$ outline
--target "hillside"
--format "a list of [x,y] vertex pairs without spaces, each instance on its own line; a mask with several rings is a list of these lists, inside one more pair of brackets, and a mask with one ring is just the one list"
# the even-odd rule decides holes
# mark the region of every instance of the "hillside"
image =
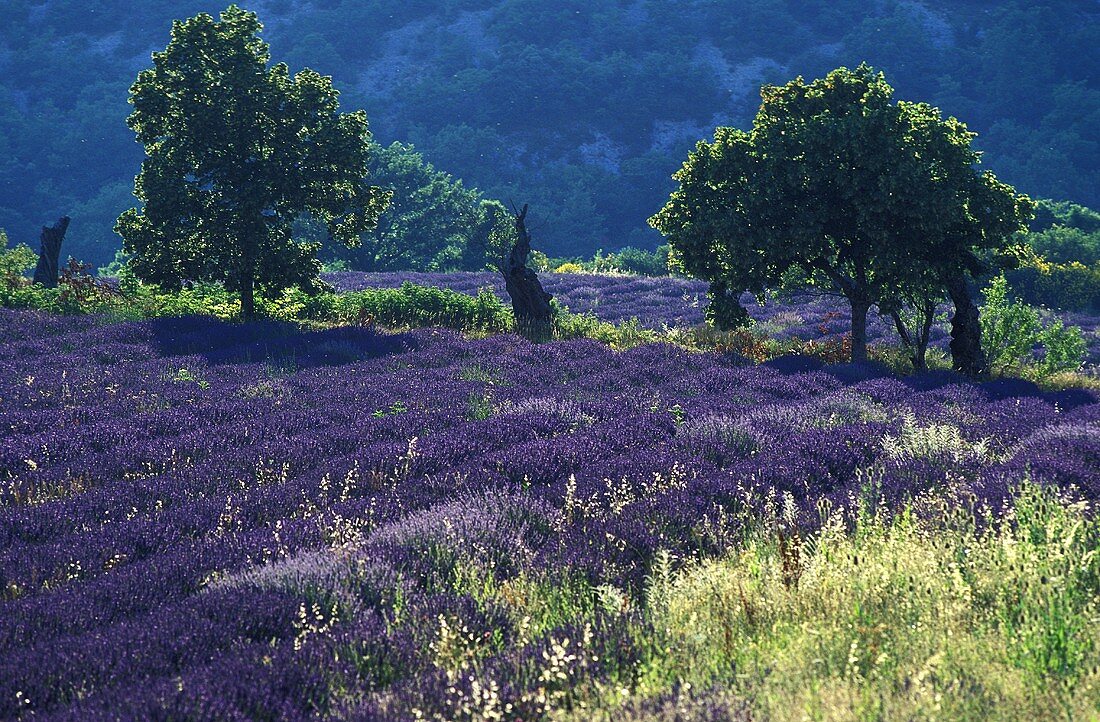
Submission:
[[[1095,47],[1100,46],[1097,3],[1066,0],[1045,3],[1007,2],[752,0],[740,3],[657,0],[423,0],[323,3],[270,0],[247,6],[261,14],[274,59],[332,74],[342,91],[344,108],[366,108],[378,141],[411,141],[429,160],[497,199],[532,203],[538,242],[555,255],[582,254],[629,245],[653,246],[657,239],[644,223],[669,193],[672,174],[690,147],[718,124],[747,125],[756,109],[758,85],[867,61],[885,70],[901,97],[932,102],[976,129],[990,168],[1026,193],[1100,206],[1100,87]],[[130,193],[142,154],[125,125],[127,88],[154,50],[165,47],[171,20],[224,7],[207,2],[142,2],[140,12],[116,0],[73,3],[13,0],[5,6],[5,29],[0,32],[0,224],[14,241],[35,239],[39,225],[67,212],[74,218],[68,250],[96,264],[108,262],[119,242],[111,230],[115,215],[134,203]]]

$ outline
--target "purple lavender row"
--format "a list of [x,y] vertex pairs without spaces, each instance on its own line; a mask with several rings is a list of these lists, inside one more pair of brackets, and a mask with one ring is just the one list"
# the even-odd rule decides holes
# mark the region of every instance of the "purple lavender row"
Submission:
[[[574,313],[592,313],[601,320],[616,323],[637,319],[641,326],[653,329],[690,327],[703,323],[707,285],[704,281],[671,277],[657,278],[619,275],[547,273],[540,276],[545,288],[564,306]],[[757,329],[772,338],[812,340],[826,336],[836,338],[850,331],[850,309],[844,299],[803,293],[759,304],[751,294],[742,295],[741,301],[757,324]],[[481,288],[489,288],[503,300],[508,300],[500,275],[487,272],[428,273],[424,272],[339,272],[325,274],[325,279],[341,291],[354,291],[372,287],[395,288],[406,282],[449,289],[474,296]],[[1065,314],[1065,323],[1083,328],[1088,345],[1087,364],[1100,365],[1100,318],[1082,313]],[[871,314],[868,320],[868,339],[871,343],[898,344],[897,335],[890,319]],[[949,306],[940,311],[941,320],[931,329],[930,346],[945,350],[949,341]]]
[[[17,313],[0,320],[12,333],[0,357],[0,659],[0,717],[28,710],[56,719],[141,718],[408,718],[411,708],[439,711],[448,683],[426,656],[441,614],[498,641],[484,661],[512,700],[535,684],[546,637],[514,646],[509,611],[456,590],[469,569],[502,582],[524,573],[566,584],[577,577],[638,591],[658,549],[683,557],[722,554],[745,526],[787,495],[796,506],[797,523],[812,531],[821,497],[840,508],[865,492],[863,470],[877,469],[877,493],[891,503],[933,490],[997,507],[1023,475],[1090,500],[1100,499],[1100,402],[1089,392],[1048,393],[1022,381],[973,385],[945,372],[900,379],[873,365],[823,367],[805,359],[754,366],[733,355],[689,353],[661,343],[618,354],[590,340],[533,346],[511,335],[472,340],[438,329],[386,337],[358,329],[308,334],[273,325],[236,326],[209,319],[175,319],[109,326]],[[906,457],[904,435],[933,423],[956,429],[959,447],[943,456]],[[600,677],[632,666],[630,644],[612,627],[599,628]],[[64,344],[33,343],[39,322]],[[319,631],[299,624],[302,605]]]
[[[602,320],[617,323],[636,318],[642,326],[650,328],[694,326],[703,322],[707,285],[702,281],[672,277],[655,278],[647,277],[588,274],[550,273],[540,277],[547,291],[574,313],[592,313]],[[823,322],[828,334],[842,335],[849,329],[850,311],[841,300],[801,294],[781,301],[758,305],[751,295],[747,294],[741,299],[753,318],[775,338],[821,338]],[[489,288],[502,299],[507,299],[503,283],[498,274],[464,272],[452,273],[395,272],[388,273],[339,272],[324,275],[339,291],[354,291],[372,287],[395,288],[406,282],[446,288],[473,296],[482,288]],[[892,327],[883,319],[871,317],[868,337],[872,340],[893,339]],[[941,344],[946,337],[945,331],[937,326],[933,343]]]

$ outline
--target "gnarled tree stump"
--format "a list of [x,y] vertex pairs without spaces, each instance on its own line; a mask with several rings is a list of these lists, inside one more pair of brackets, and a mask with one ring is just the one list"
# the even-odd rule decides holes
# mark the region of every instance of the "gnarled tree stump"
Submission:
[[33,282],[49,288],[57,287],[59,275],[59,262],[61,245],[71,219],[67,216],[62,216],[56,224],[50,227],[43,226],[40,237],[41,243],[39,258],[33,277]]
[[548,341],[552,336],[552,309],[550,303],[552,296],[544,290],[534,270],[527,266],[527,260],[531,250],[530,236],[525,224],[525,219],[529,206],[525,204],[515,218],[516,239],[502,270],[514,313],[517,331],[527,339],[537,342]]
[[951,337],[950,348],[953,368],[970,378],[976,379],[987,377],[989,372],[988,363],[981,345],[981,331],[978,308],[974,303],[964,276],[959,274],[952,277],[947,284],[947,290],[956,310],[951,320]]

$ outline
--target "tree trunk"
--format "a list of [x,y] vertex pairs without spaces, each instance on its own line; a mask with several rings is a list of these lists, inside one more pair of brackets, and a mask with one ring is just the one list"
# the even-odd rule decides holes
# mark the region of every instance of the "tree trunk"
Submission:
[[746,310],[740,303],[740,292],[729,288],[726,283],[719,281],[711,281],[708,291],[709,302],[706,312],[706,317],[717,330],[724,331],[729,331],[747,326],[751,320]]
[[923,371],[927,370],[927,351],[930,339],[931,331],[935,321],[935,315],[937,307],[936,303],[931,303],[922,310],[922,324],[915,354],[913,358],[915,371]]
[[923,370],[920,364],[923,364],[923,353],[917,347],[913,340],[912,336],[907,329],[898,309],[892,308],[889,312],[902,343],[905,348],[915,352],[910,358],[915,370]]
[[851,327],[851,362],[865,362],[867,358],[867,320],[870,304],[864,301],[850,300],[852,318]]
[[947,290],[956,310],[951,320],[951,339],[950,346],[953,368],[971,378],[984,378],[989,374],[988,363],[981,345],[981,331],[978,308],[973,302],[965,278],[962,274],[957,274],[948,279]]
[[67,216],[62,216],[54,226],[42,228],[40,239],[41,245],[39,257],[33,278],[34,283],[40,284],[48,288],[53,288],[57,286],[59,274],[59,262],[61,245],[71,219]]
[[914,334],[910,333],[897,309],[891,309],[889,313],[895,324],[896,329],[902,341],[904,347],[912,351],[910,359],[915,371],[922,371],[927,370],[927,350],[931,329],[934,323],[935,306],[933,305],[930,310],[928,306],[916,308],[921,317],[921,326]]
[[243,320],[252,320],[255,316],[254,279],[254,272],[250,267],[242,270],[240,282],[241,316]]
[[534,342],[548,341],[552,335],[552,311],[550,303],[552,297],[543,288],[535,272],[526,265],[531,250],[530,237],[525,225],[525,218],[529,207],[525,204],[515,218],[516,241],[502,270],[514,313],[517,330],[520,334]]

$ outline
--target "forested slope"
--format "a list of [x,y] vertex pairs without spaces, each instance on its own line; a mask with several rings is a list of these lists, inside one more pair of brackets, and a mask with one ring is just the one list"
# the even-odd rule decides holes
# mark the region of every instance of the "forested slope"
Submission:
[[[1100,60],[1100,4],[1086,0],[1052,0],[1048,2],[793,0],[698,1],[648,0],[349,0],[330,3],[274,0],[244,5],[260,14],[275,59],[334,75],[346,109],[366,108],[378,141],[411,141],[428,160],[501,200],[532,203],[537,239],[554,255],[657,243],[644,221],[668,196],[671,175],[690,147],[718,124],[748,125],[758,103],[757,86],[866,61],[885,70],[901,97],[932,102],[977,130],[988,166],[1025,193],[1100,206]],[[118,212],[132,205],[132,182],[142,155],[125,125],[127,88],[154,50],[165,47],[172,19],[224,9],[218,2],[152,0],[136,6],[112,0],[81,2],[8,0],[0,33],[0,224],[14,241],[34,240],[38,226],[66,212],[73,217],[68,251],[95,263],[107,263],[119,243],[111,228]]]

